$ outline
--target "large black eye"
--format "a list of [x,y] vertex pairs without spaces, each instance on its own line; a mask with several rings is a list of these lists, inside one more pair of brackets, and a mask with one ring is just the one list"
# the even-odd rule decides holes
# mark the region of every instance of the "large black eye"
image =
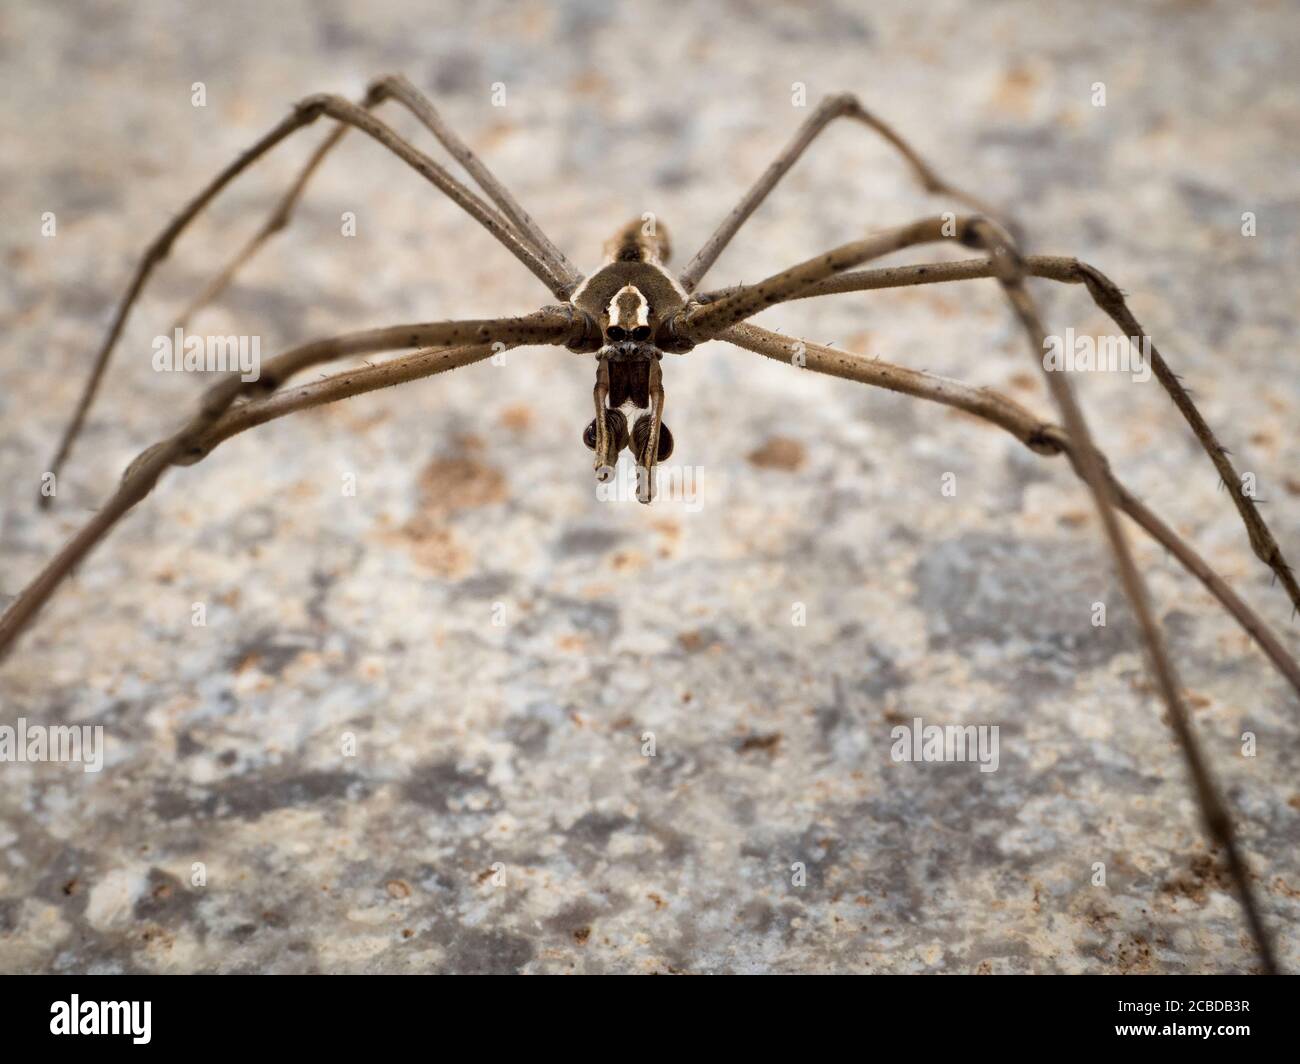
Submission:
[[606,335],[608,339],[615,342],[624,340],[626,336],[625,330],[619,326],[610,326],[606,331]]
[[638,341],[645,341],[650,338],[651,332],[649,326],[637,326],[631,332],[632,339]]

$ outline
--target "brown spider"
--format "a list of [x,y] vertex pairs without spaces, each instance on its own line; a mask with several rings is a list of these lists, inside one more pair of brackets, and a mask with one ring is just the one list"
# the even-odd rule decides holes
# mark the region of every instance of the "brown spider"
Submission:
[[[848,94],[826,98],[679,275],[668,273],[668,238],[652,217],[626,225],[608,246],[608,262],[588,278],[581,275],[414,87],[401,76],[378,79],[358,105],[334,95],[312,95],[215,178],[148,247],[114,316],[51,468],[57,475],[87,414],[130,309],[154,268],[186,227],[231,180],[278,143],[324,115],[337,123],[259,231],[188,309],[187,315],[217,295],[266,240],[285,225],[315,168],[352,126],[400,157],[465,210],[542,280],[560,303],[521,317],[398,325],[311,342],[269,360],[256,381],[231,375],[206,391],[195,415],[180,430],[142,453],[128,468],[117,491],[17,597],[0,620],[1,657],[59,584],[125,513],[148,494],[168,467],[197,462],[228,437],[291,412],[471,364],[516,345],[549,344],[595,355],[594,417],[583,434],[599,479],[608,479],[622,449],[630,448],[638,469],[638,499],[654,499],[654,467],[671,453],[674,440],[665,422],[661,357],[718,338],[779,361],[956,407],[1000,426],[1040,455],[1064,454],[1093,496],[1125,590],[1143,634],[1148,660],[1187,764],[1208,834],[1223,852],[1266,972],[1276,970],[1270,936],[1263,924],[1227,810],[1192,731],[1176,677],[1117,515],[1121,510],[1206,586],[1300,693],[1300,668],[1269,629],[1196,552],[1118,482],[1094,445],[1067,378],[1041,363],[1047,337],[1025,282],[1030,276],[1083,286],[1126,336],[1149,342],[1117,287],[1095,268],[1072,258],[1021,255],[1010,225],[994,221],[996,213],[939,178],[896,133]],[[836,293],[985,278],[998,280],[1028,337],[1030,354],[1042,368],[1064,424],[1054,426],[997,392],[804,341],[795,341],[746,322],[774,303]],[[842,116],[872,128],[902,154],[927,192],[947,195],[971,210],[971,214],[946,213],[856,240],[755,283],[711,293],[698,293],[698,284],[745,221],[826,126]],[[1150,365],[1230,489],[1256,555],[1271,568],[1298,609],[1300,586],[1224,450],[1154,345]],[[408,108],[466,170],[495,207],[371,114],[389,98]],[[893,251],[950,240],[983,253],[971,260],[868,270],[854,269]],[[292,388],[281,387],[298,371],[347,356],[415,348],[413,353]],[[625,410],[643,411],[629,429]]]

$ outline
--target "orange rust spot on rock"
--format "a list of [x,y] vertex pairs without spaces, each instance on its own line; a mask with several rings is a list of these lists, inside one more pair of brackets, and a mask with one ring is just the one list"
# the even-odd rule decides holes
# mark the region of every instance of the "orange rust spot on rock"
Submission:
[[637,551],[620,551],[611,556],[610,563],[615,570],[625,571],[643,568],[645,564],[644,556]]
[[420,566],[440,576],[449,577],[459,576],[470,568],[470,557],[451,529],[421,517],[416,517],[402,527],[401,537]]
[[500,469],[462,455],[455,457],[434,459],[425,466],[420,475],[421,507],[424,512],[442,513],[479,507],[502,501],[506,496],[506,483],[504,475]]
[[[398,532],[398,539],[408,546],[419,565],[443,576],[456,576],[467,570],[472,562],[469,553],[460,543],[450,525],[451,516],[460,511],[477,508],[500,502],[507,497],[506,479],[501,470],[464,454],[448,458],[434,458],[423,468],[419,480],[420,497],[417,510]],[[466,438],[459,441],[463,447],[473,447],[476,441]]]
[[746,753],[754,751],[762,751],[771,755],[775,754],[777,748],[782,738],[782,734],[778,732],[764,735],[749,735],[739,743],[737,748],[740,753]]
[[1029,113],[1040,78],[1032,68],[1016,62],[1005,71],[995,92],[994,103],[999,108],[1021,116]]
[[573,92],[579,95],[598,97],[603,96],[609,88],[609,84],[606,78],[596,70],[588,69],[580,74],[571,81],[570,87]]
[[781,735],[779,731],[775,731],[768,735],[746,735],[735,748],[741,753],[750,753],[754,751],[761,751],[769,757],[776,753],[776,749],[781,743]]
[[706,643],[704,636],[697,630],[690,630],[688,631],[680,632],[677,637],[677,641],[680,647],[685,651],[689,653],[693,653],[697,652],[705,647]]
[[498,419],[500,424],[505,428],[513,432],[522,433],[528,431],[534,423],[534,417],[532,407],[526,404],[519,403],[507,406],[501,412]]
[[749,454],[748,461],[757,468],[773,469],[791,472],[796,471],[804,465],[806,460],[806,452],[804,446],[798,441],[784,436],[774,436],[767,439],[760,447]]
[[1225,866],[1210,854],[1200,854],[1191,858],[1188,868],[1162,884],[1159,890],[1172,898],[1185,897],[1199,905],[1205,904],[1209,889],[1229,893],[1233,887]]

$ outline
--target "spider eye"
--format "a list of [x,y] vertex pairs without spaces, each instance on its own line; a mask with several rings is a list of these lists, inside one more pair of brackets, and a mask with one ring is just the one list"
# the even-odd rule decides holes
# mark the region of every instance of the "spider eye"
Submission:
[[624,329],[619,326],[610,326],[606,331],[607,338],[612,341],[622,341],[627,335]]
[[631,332],[632,339],[638,341],[645,341],[650,338],[651,332],[649,326],[637,326]]

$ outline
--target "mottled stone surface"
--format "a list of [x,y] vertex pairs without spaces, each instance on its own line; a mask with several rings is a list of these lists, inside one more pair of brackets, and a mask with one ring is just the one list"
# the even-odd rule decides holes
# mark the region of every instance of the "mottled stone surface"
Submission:
[[[97,776],[61,765],[0,764],[0,971],[1071,972],[1251,971],[1254,962],[1239,910],[1209,852],[1085,497],[1066,467],[967,417],[710,345],[665,363],[675,460],[699,471],[698,505],[597,502],[580,434],[590,415],[591,361],[544,348],[271,424],[172,474],[63,588],[0,672],[0,720],[104,726],[108,760]],[[234,187],[178,245],[129,323],[111,380],[47,517],[30,503],[111,307],[143,245],[200,184],[311,91],[360,92],[371,75],[402,70],[421,86],[584,270],[619,223],[653,210],[686,259],[804,117],[791,92],[857,91],[947,173],[1019,214],[1036,250],[1081,255],[1115,277],[1259,489],[1285,550],[1300,557],[1300,397],[1296,361],[1300,29],[1291,3],[1057,5],[708,3],[695,12],[600,2],[474,4],[461,14],[424,3],[166,5],[165,16],[125,3],[6,5],[0,16],[0,208],[5,269],[0,277],[0,591],[12,595],[103,497],[132,456],[178,421],[202,382],[150,370],[150,342],[268,209],[322,131],[303,134]],[[265,354],[307,338],[392,322],[529,311],[550,297],[475,225],[374,145],[354,136],[323,169],[294,223],[194,328],[261,336]],[[1207,751],[1231,799],[1283,963],[1300,970],[1300,810],[1296,697],[1212,601],[1159,550],[1137,543]],[[1040,411],[1051,407],[995,286],[984,282],[811,301],[765,314],[771,327],[1005,390]],[[1190,537],[1299,652],[1287,601],[1257,560],[1211,468],[1156,383],[1095,374],[1078,381],[1098,436],[1123,478]],[[840,127],[800,164],[717,265],[713,284],[752,280],[854,235],[935,209],[888,150],[861,128]],[[910,720],[1000,727],[999,769],[891,761],[891,727]],[[1051,327],[1101,333],[1108,324],[1083,291],[1038,286]],[[387,112],[400,130],[426,141],[410,117]]]

